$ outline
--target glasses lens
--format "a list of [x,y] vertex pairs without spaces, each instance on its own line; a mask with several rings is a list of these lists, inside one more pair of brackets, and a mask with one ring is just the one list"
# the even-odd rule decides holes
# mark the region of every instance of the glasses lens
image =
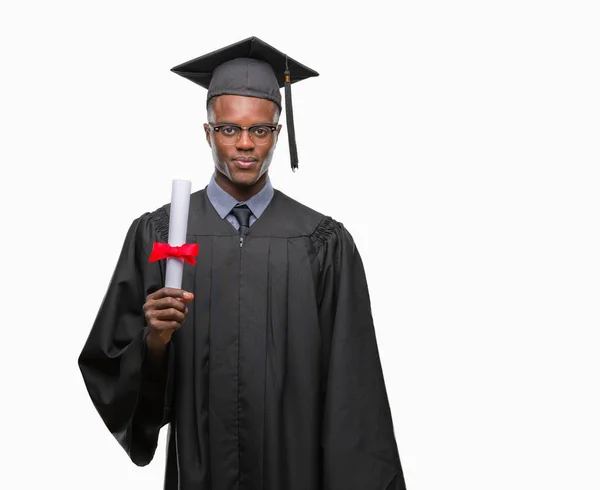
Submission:
[[225,145],[234,145],[239,141],[242,129],[235,126],[221,126],[218,130],[217,135],[220,141]]
[[234,126],[221,126],[217,133],[219,139],[223,144],[228,145],[235,145],[240,138],[241,128]]
[[257,145],[261,145],[268,144],[270,141],[272,132],[270,126],[254,126],[250,128],[250,135],[252,139]]

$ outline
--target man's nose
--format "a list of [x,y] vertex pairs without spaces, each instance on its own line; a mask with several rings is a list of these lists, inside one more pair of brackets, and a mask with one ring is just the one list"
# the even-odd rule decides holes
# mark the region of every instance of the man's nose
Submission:
[[239,141],[238,140],[237,147],[240,149],[250,149],[254,148],[254,144],[252,140],[248,131],[246,130],[242,130]]

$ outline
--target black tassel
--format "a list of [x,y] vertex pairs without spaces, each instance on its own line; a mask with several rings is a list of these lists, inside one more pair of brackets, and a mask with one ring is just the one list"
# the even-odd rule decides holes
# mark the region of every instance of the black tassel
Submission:
[[292,98],[291,89],[291,82],[290,73],[288,69],[284,72],[285,78],[285,104],[287,128],[292,171],[295,171],[298,167],[298,158],[293,116]]

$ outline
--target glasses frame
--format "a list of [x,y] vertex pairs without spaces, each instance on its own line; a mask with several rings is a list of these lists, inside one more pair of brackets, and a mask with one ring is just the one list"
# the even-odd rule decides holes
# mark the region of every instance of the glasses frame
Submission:
[[[234,127],[240,129],[237,140],[232,143],[227,143],[223,142],[221,138],[218,138],[223,145],[230,146],[236,145],[241,139],[243,131],[247,131],[249,137],[251,141],[257,145],[262,146],[269,144],[272,140],[272,136],[277,130],[277,125],[265,124],[257,124],[249,126],[242,126],[234,124],[214,124],[209,122],[208,124],[211,129],[218,134],[220,130],[224,127]],[[267,128],[271,131],[271,138],[267,141],[263,143],[258,142],[254,140],[250,131],[253,128],[258,128],[256,127]]]

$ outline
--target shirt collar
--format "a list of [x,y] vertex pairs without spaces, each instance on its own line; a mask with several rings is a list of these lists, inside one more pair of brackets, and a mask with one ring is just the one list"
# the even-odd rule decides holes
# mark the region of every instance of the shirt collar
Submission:
[[213,174],[207,187],[207,196],[220,217],[224,219],[237,204],[246,204],[256,218],[260,217],[270,202],[274,194],[274,190],[268,176],[267,177],[265,186],[255,195],[246,201],[238,201],[224,190],[216,183],[215,174]]

